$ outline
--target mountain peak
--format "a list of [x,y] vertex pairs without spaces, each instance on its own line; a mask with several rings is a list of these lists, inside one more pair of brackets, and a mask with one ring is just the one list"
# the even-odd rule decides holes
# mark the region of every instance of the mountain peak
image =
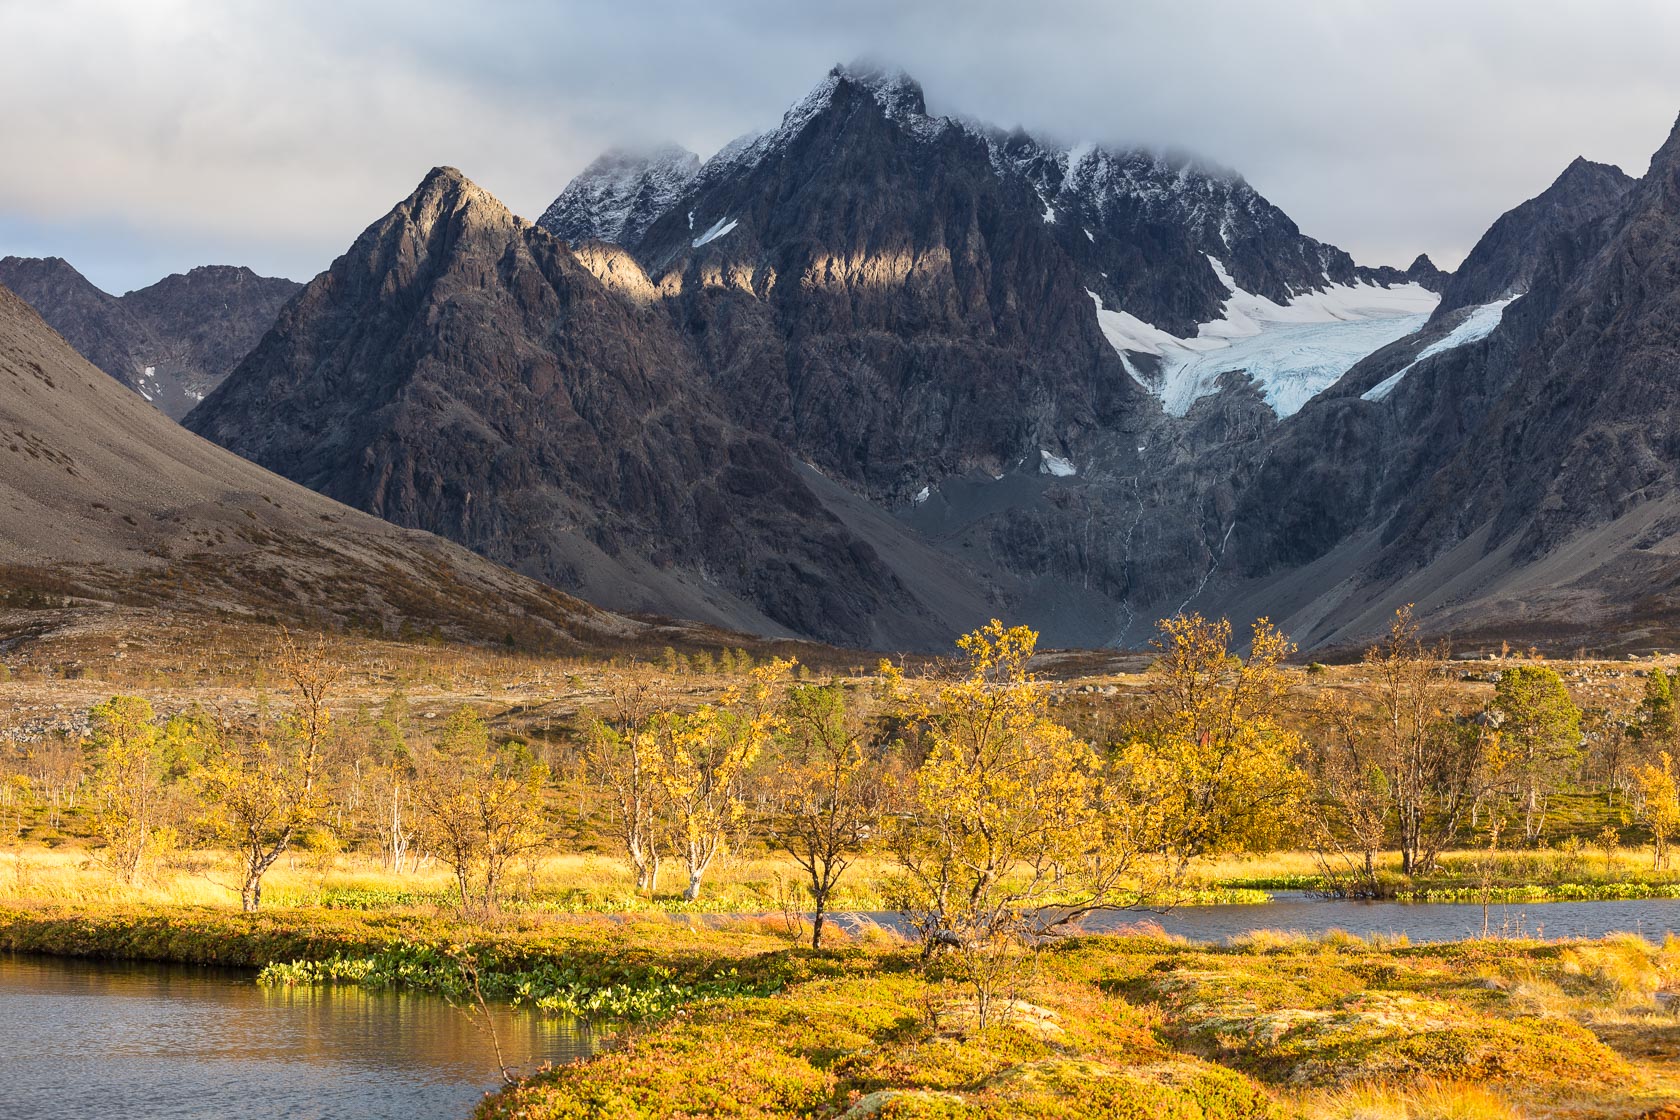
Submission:
[[422,230],[429,229],[442,217],[470,209],[476,210],[479,217],[495,222],[521,222],[503,203],[475,184],[456,168],[441,165],[432,169],[409,196],[392,211],[405,215]]
[[416,199],[443,195],[460,191],[464,189],[476,189],[472,183],[459,169],[449,166],[436,166],[426,174],[411,197]]
[[647,226],[663,212],[700,170],[699,157],[679,145],[668,143],[643,150],[615,147],[602,154],[569,183],[536,223],[563,240],[575,243],[591,240],[633,245]]
[[1665,142],[1652,157],[1651,171],[1674,169],[1680,169],[1680,118],[1677,118],[1675,124]]
[[871,94],[889,118],[896,119],[928,116],[922,86],[903,70],[855,60],[852,64],[838,64],[829,71],[828,79],[837,85],[849,84]]
[[1589,186],[1603,182],[1631,182],[1631,178],[1617,166],[1589,160],[1582,156],[1576,156],[1554,181],[1548,190],[1568,189],[1581,185]]

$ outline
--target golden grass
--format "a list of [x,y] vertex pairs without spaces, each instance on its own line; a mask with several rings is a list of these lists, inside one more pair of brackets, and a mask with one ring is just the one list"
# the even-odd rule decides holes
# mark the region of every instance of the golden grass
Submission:
[[1483,1085],[1460,1082],[1424,1079],[1413,1085],[1362,1084],[1304,1098],[1299,1102],[1302,1114],[1310,1120],[1519,1120],[1523,1115],[1500,1093]]
[[[133,885],[118,880],[92,852],[31,847],[0,853],[0,901],[56,903],[101,903],[132,902],[169,905],[238,906],[238,877],[231,853],[207,851],[184,852],[149,870]],[[457,887],[450,871],[433,861],[416,871],[395,873],[358,854],[321,857],[298,851],[283,858],[263,879],[265,905],[278,906],[316,904],[333,895],[366,894],[372,904],[385,895],[396,905],[410,895],[447,904]],[[547,855],[516,867],[505,892],[510,905],[614,912],[647,908],[651,903],[636,891],[624,861],[597,852]],[[698,910],[738,908],[774,912],[808,909],[801,870],[789,860],[765,857],[722,860],[708,874]],[[889,872],[886,861],[860,858],[838,896],[836,909],[880,910],[886,907],[877,890]],[[664,864],[654,898],[659,905],[673,905],[686,880],[676,863]]]

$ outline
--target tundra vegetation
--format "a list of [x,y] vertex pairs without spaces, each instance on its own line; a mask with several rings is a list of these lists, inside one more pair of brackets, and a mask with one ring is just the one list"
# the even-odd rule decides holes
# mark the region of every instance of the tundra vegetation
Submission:
[[[628,1024],[611,1054],[531,1080],[485,1106],[485,1115],[1508,1116],[1543,1107],[1607,1117],[1676,1097],[1658,1056],[1680,949],[1631,939],[1566,944],[1487,939],[1441,947],[1258,935],[1226,948],[1186,945],[1157,933],[1071,938],[1094,913],[1253,899],[1276,887],[1363,898],[1492,899],[1680,897],[1668,850],[1680,828],[1674,675],[1663,662],[1550,661],[1533,652],[1467,661],[1422,641],[1405,611],[1357,664],[1294,666],[1288,640],[1263,620],[1238,639],[1227,622],[1191,616],[1164,621],[1151,657],[1118,666],[1038,650],[1032,631],[995,622],[962,638],[954,657],[846,665],[830,651],[709,649],[590,664],[277,634],[161,672],[122,646],[103,657],[11,659],[0,696],[0,946],[57,952],[247,963],[269,983],[403,984],[458,996],[463,990]],[[903,914],[905,937],[835,913],[883,910]]]

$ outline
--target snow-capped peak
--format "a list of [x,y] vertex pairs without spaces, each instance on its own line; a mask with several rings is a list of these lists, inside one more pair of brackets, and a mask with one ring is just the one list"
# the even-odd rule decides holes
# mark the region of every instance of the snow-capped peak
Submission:
[[920,138],[931,138],[953,124],[948,118],[928,116],[921,85],[902,70],[877,68],[867,64],[836,65],[809,93],[785,112],[780,123],[771,130],[746,134],[728,143],[703,166],[701,178],[708,180],[741,168],[755,166],[770,153],[786,146],[817,118],[831,108],[844,85],[867,91],[886,117]]
[[632,242],[679,197],[701,168],[698,156],[679,146],[669,143],[644,152],[614,149],[604,153],[573,179],[539,219],[538,224],[568,241],[599,240],[623,244]]

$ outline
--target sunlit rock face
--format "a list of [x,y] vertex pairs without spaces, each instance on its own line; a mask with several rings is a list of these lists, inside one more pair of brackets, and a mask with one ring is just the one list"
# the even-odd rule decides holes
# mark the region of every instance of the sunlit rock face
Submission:
[[187,419],[191,429],[307,486],[402,525],[433,530],[523,572],[602,603],[850,644],[927,644],[937,629],[874,551],[824,509],[782,447],[729,421],[667,315],[646,306],[652,289],[636,264],[604,250],[581,261],[559,240],[523,220],[453,169],[440,168],[304,290],[230,380]]

